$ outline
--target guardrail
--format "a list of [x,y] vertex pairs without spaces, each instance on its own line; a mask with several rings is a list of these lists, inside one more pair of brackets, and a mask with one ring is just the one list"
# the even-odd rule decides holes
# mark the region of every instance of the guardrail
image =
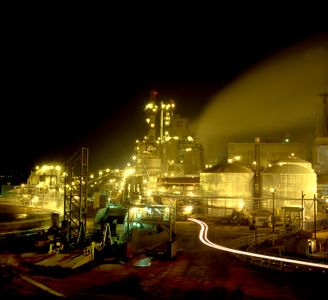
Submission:
[[[235,239],[228,244],[227,247],[240,250],[241,249],[246,249],[247,252],[255,253],[273,257],[300,260],[299,258],[292,257],[265,251],[256,248],[263,243],[267,241],[272,243],[285,235],[269,234],[257,234],[256,236],[252,235]],[[311,267],[300,264],[282,261],[278,261],[273,259],[239,254],[232,254],[241,260],[260,267],[264,268],[273,269],[286,272],[305,271],[307,272],[312,271],[317,271],[321,270],[320,267],[311,266]],[[308,258],[307,262],[317,262],[317,261],[309,259]],[[322,272],[325,273],[324,269]]]

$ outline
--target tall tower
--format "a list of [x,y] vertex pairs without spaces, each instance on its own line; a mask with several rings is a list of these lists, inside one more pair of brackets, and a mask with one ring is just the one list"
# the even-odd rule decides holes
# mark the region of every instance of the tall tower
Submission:
[[87,191],[88,169],[88,163],[89,159],[88,148],[82,147],[81,152],[78,151],[66,162],[65,167],[64,194],[64,219],[67,223],[68,228],[68,241],[73,244],[80,245],[84,243],[86,228]]
[[328,185],[328,107],[327,102],[328,95],[327,91],[319,95],[322,98],[316,107],[316,136],[313,147],[313,164],[315,169],[317,173],[321,178],[325,177],[325,181]]
[[160,127],[160,140],[162,144],[164,140],[164,135],[166,135],[165,129],[169,127],[171,123],[171,119],[173,118],[174,108],[175,110],[175,104],[173,100],[170,100],[169,103],[164,103],[162,100],[161,104],[161,108]]
[[147,136],[150,141],[155,141],[156,137],[156,116],[158,111],[158,107],[156,104],[156,100],[157,92],[155,91],[151,91],[149,101],[145,107],[146,119],[146,121],[148,124],[149,125],[148,132]]

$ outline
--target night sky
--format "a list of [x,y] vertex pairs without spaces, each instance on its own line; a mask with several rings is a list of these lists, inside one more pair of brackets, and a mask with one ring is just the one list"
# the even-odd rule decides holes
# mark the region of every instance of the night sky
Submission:
[[[157,90],[159,102],[173,99],[176,103],[176,113],[188,118],[195,122],[203,117],[207,106],[219,92],[223,91],[260,62],[293,45],[315,37],[328,38],[324,20],[320,17],[308,24],[300,17],[290,23],[287,14],[284,20],[263,16],[251,23],[243,23],[247,18],[239,19],[239,25],[222,13],[207,18],[202,15],[200,19],[194,14],[188,17],[177,14],[165,15],[161,17],[148,15],[105,20],[83,23],[75,22],[63,23],[62,19],[46,23],[46,15],[41,23],[30,20],[17,24],[13,22],[7,27],[8,31],[3,39],[1,105],[1,131],[0,174],[27,173],[38,163],[55,161],[63,162],[82,147],[89,147],[90,169],[122,167],[129,161],[135,140],[143,138],[147,131],[143,110],[151,90]],[[204,136],[204,132],[198,128],[194,132]]]

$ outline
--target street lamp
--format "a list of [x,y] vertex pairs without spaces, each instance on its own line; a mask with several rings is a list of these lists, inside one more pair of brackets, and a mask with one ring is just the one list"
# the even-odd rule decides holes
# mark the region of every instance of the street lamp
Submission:
[[275,197],[276,187],[272,187],[270,190],[270,191],[272,195],[272,233],[276,232],[275,231]]

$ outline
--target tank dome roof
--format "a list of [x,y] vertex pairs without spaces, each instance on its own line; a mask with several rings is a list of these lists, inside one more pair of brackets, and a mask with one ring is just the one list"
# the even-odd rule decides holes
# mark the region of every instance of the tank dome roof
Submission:
[[315,172],[311,169],[295,164],[290,164],[286,163],[288,164],[277,165],[273,165],[275,166],[268,168],[263,172],[266,173],[273,173],[292,174],[310,174]]
[[290,163],[309,163],[311,162],[295,157],[287,157],[289,158],[285,158],[281,160],[275,161],[274,160],[273,164]]
[[252,170],[251,170],[245,166],[242,165],[237,163],[228,163],[226,164],[221,164],[211,167],[213,168],[208,169],[202,173],[253,173]]

